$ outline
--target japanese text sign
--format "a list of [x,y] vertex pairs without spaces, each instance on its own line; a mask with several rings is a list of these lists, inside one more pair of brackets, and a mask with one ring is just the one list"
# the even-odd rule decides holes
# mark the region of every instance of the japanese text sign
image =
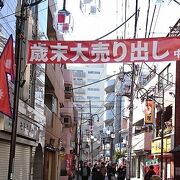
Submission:
[[148,124],[152,124],[154,121],[154,110],[155,106],[154,108],[154,102],[151,100],[147,100],[146,103],[145,119],[145,123]]
[[28,63],[34,64],[39,63],[53,64],[58,63],[106,63],[129,62],[140,62],[144,61],[146,62],[175,61],[180,60],[180,37],[162,37],[160,38],[151,38],[135,39],[113,40],[91,41],[60,41],[30,40],[28,48]]

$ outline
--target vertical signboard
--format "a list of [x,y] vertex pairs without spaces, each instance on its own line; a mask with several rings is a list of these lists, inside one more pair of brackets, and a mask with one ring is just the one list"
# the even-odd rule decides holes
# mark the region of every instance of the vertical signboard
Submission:
[[155,106],[154,108],[154,102],[151,100],[146,100],[146,104],[145,117],[145,124],[153,124],[154,120],[154,110]]

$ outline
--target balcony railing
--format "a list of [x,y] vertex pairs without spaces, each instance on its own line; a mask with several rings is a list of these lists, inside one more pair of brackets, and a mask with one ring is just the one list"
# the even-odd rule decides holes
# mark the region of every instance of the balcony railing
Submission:
[[78,89],[73,91],[75,92],[73,93],[80,94],[85,94],[85,90],[83,89]]
[[74,80],[74,85],[85,85],[85,81],[83,80]]

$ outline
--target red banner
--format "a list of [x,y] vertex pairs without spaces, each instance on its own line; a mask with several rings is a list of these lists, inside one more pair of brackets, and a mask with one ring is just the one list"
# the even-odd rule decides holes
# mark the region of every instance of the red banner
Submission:
[[14,64],[13,47],[13,40],[12,35],[11,35],[8,40],[4,48],[0,58],[0,113],[1,111],[4,115],[5,114],[10,117],[12,116],[10,100],[9,92],[8,83],[7,75],[5,74],[10,74],[11,76],[11,80],[14,81]]
[[129,62],[141,62],[143,61],[148,62],[152,62],[157,61],[155,62],[168,61],[175,61],[180,60],[180,37],[165,37],[163,38],[149,38],[135,39],[113,40],[91,41],[36,41],[30,40],[29,43],[28,59],[28,63],[34,64],[39,63],[47,63],[45,64],[51,63],[55,64],[56,63],[106,63]]

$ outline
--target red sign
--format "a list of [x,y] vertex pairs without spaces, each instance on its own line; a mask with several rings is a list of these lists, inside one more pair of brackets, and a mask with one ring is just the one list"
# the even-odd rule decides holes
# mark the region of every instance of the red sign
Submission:
[[73,155],[71,154],[66,154],[65,156],[66,162],[66,166],[67,174],[70,175],[72,174],[72,167]]
[[129,62],[141,62],[143,61],[148,62],[152,62],[157,61],[155,62],[166,61],[175,61],[180,60],[180,37],[164,37],[160,38],[149,38],[135,39],[113,40],[91,41],[38,41],[30,40],[29,43],[28,59],[28,63],[32,64],[41,63],[51,64],[60,63],[106,63]]

